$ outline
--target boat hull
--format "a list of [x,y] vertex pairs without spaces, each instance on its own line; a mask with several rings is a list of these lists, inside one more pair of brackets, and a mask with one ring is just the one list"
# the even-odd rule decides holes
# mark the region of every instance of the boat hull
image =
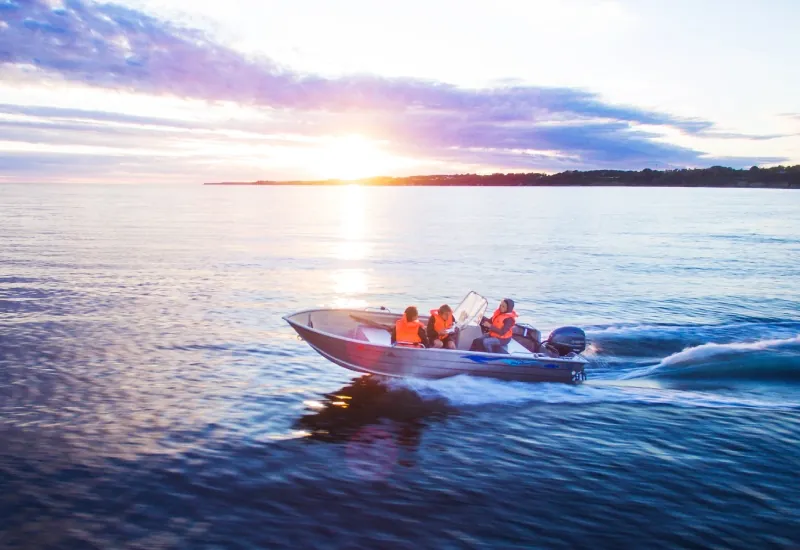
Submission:
[[546,358],[517,354],[495,354],[457,350],[412,348],[381,345],[325,333],[287,316],[286,320],[305,341],[318,353],[335,364],[354,371],[393,377],[408,377],[436,379],[465,374],[506,380],[574,383],[584,379],[585,359],[572,360],[561,358]]

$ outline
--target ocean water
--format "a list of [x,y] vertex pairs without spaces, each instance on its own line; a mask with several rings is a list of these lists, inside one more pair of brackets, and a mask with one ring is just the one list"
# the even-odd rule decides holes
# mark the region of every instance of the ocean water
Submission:
[[[798,548],[800,536],[800,192],[720,189],[433,188],[3,185],[0,196],[0,548]],[[454,305],[471,289],[495,301],[513,297],[521,318],[546,332],[561,325],[581,325],[590,337],[588,380],[580,386],[515,383],[464,377],[436,381],[363,379],[315,355],[280,318],[288,312],[315,306],[385,306],[397,312],[412,303],[424,311],[446,302]]]

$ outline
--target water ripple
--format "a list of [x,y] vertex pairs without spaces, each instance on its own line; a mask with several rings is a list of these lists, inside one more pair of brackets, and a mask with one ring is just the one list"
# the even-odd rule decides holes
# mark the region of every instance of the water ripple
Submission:
[[[800,490],[796,481],[800,435],[800,363],[796,248],[800,233],[794,194],[729,190],[698,198],[702,190],[639,190],[634,194],[588,189],[362,189],[236,189],[105,186],[6,186],[0,224],[0,548],[517,548],[648,547],[789,548],[800,545]],[[522,318],[546,331],[561,325],[585,326],[590,342],[589,380],[581,386],[512,383],[462,376],[440,381],[360,379],[317,356],[280,319],[289,311],[335,303],[386,305],[399,312],[413,299],[422,309],[458,299],[472,287],[495,299],[512,295]]]

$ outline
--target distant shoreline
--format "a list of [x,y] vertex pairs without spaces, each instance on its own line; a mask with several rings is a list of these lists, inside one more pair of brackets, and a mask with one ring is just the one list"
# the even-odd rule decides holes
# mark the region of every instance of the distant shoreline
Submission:
[[283,181],[261,180],[253,182],[211,182],[203,185],[240,186],[335,186],[355,184],[371,186],[396,186],[463,187],[467,186],[488,187],[673,187],[732,188],[800,189],[800,165],[740,170],[719,166],[703,169],[686,169],[659,171],[655,170],[629,171],[603,170],[593,171],[568,171],[550,175],[538,173],[521,173],[481,175],[474,174],[428,175],[401,177],[377,177],[354,180],[329,179],[325,180],[295,180]]

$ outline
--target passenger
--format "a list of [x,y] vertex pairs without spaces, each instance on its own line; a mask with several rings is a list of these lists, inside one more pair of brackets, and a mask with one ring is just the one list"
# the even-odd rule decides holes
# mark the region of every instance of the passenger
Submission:
[[513,310],[514,306],[513,300],[506,298],[500,302],[498,309],[493,314],[491,319],[484,318],[481,322],[481,327],[488,330],[488,334],[474,340],[469,351],[483,351],[491,353],[508,353],[507,347],[512,335],[512,331],[517,315]]
[[402,346],[413,347],[419,347],[423,345],[430,348],[430,343],[424,326],[418,319],[418,313],[417,308],[413,306],[409,306],[401,317],[397,321],[394,328],[391,332],[391,343]]
[[454,320],[453,312],[449,305],[444,304],[437,310],[431,310],[429,320],[427,326],[427,335],[434,348],[456,349],[455,335],[446,331],[452,327]]

